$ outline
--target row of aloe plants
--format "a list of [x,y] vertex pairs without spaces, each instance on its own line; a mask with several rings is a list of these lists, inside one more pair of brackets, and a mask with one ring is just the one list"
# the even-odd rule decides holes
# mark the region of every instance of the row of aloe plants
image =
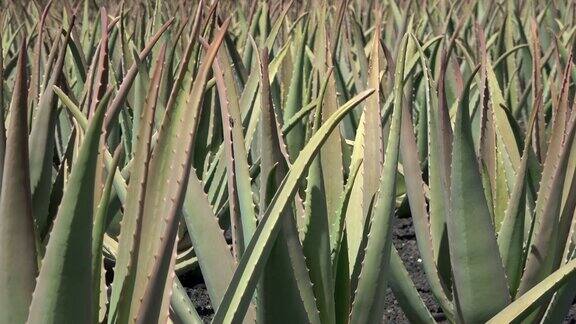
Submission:
[[390,287],[407,318],[413,323],[435,323],[392,242],[392,226],[398,213],[411,214],[419,251],[429,288],[448,321],[456,323],[561,322],[576,296],[576,124],[573,57],[576,26],[573,3],[542,1],[433,1],[355,0],[295,2],[279,1],[213,2],[157,1],[106,3],[40,0],[2,4],[0,19],[0,184],[0,323],[202,323],[178,276],[201,271],[215,313],[213,323],[378,323],[384,319],[386,289]]

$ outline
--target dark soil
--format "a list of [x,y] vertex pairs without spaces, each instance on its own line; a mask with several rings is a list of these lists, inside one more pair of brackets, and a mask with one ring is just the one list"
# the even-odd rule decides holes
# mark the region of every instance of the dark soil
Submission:
[[179,278],[182,284],[185,288],[187,293],[195,307],[197,312],[201,316],[205,323],[209,323],[211,321],[214,314],[214,310],[212,307],[206,286],[200,273],[196,271],[180,276]]
[[[430,290],[419,254],[416,242],[415,234],[411,218],[396,218],[393,229],[393,242],[413,281],[424,302],[438,323],[447,323],[446,319],[441,309],[436,302]],[[190,273],[180,277],[181,282],[185,286],[189,296],[196,307],[196,309],[205,322],[209,322],[212,318],[214,313],[203,279],[199,273]],[[385,298],[386,306],[385,316],[386,322],[393,323],[409,323],[409,322],[389,288]],[[572,324],[576,324],[576,299],[563,323]]]
[[[438,323],[443,323],[447,321],[441,309],[434,299],[427,281],[421,261],[416,241],[416,238],[411,218],[397,218],[394,223],[393,232],[393,243],[405,265],[422,299]],[[386,295],[386,309],[385,314],[386,322],[391,323],[410,323],[389,288]]]

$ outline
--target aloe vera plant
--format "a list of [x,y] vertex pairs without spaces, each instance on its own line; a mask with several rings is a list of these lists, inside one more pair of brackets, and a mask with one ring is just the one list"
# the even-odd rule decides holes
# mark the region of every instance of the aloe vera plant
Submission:
[[[430,293],[444,320],[453,323],[560,323],[568,313],[576,296],[576,135],[574,45],[575,25],[572,3],[541,1],[530,2],[350,0],[324,1],[155,1],[104,3],[64,1],[0,2],[0,310],[0,323],[218,323],[376,323],[386,321],[390,304],[386,303],[388,287],[409,323],[435,323],[439,319],[416,287],[410,265],[393,240],[393,229],[399,217],[412,219],[418,253]],[[203,280],[214,314],[209,318],[198,312],[186,289],[190,275]]]

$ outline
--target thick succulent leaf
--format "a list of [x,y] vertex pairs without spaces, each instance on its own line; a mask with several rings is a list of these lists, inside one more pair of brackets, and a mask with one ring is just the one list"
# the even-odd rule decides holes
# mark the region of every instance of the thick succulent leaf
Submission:
[[[243,318],[255,288],[258,279],[271,248],[278,233],[281,214],[298,188],[299,181],[322,145],[332,131],[347,113],[371,94],[374,90],[368,90],[360,93],[337,110],[319,129],[310,139],[308,143],[294,162],[289,172],[283,181],[265,213],[243,257],[240,262],[230,285],[214,318],[214,323],[222,323]],[[319,323],[318,314],[308,313],[308,320],[314,323]]]
[[36,249],[35,231],[32,208],[28,162],[28,140],[27,103],[26,88],[27,84],[26,65],[26,42],[22,43],[18,57],[17,71],[10,110],[6,141],[6,148],[3,172],[9,176],[3,178],[0,197],[0,306],[3,310],[0,314],[0,322],[11,323],[22,323],[26,321],[38,270],[38,263]]
[[453,138],[451,174],[451,209],[447,220],[449,241],[454,242],[449,245],[453,273],[459,320],[472,323],[485,321],[507,305],[510,300],[505,272],[500,257],[487,202],[485,197],[471,133],[469,111],[469,89],[472,78],[464,88],[464,90],[457,113]]
[[[118,165],[123,154],[123,150],[121,146],[116,149],[114,157],[110,166],[110,171],[107,176],[102,192],[100,200],[96,208],[94,216],[94,222],[92,236],[92,247],[91,247],[93,279],[93,286],[92,291],[94,295],[92,300],[94,304],[92,309],[96,310],[99,309],[101,296],[106,296],[107,290],[101,291],[101,282],[103,278],[102,274],[103,264],[103,256],[102,252],[104,235],[106,231],[106,225],[109,223],[107,219],[114,179]],[[93,314],[93,322],[98,322],[98,312],[94,311]],[[106,311],[106,307],[104,304],[104,312]]]
[[346,221],[347,235],[349,254],[349,259],[352,264],[356,262],[359,251],[358,251],[364,224],[370,209],[370,205],[373,200],[377,190],[382,168],[383,158],[383,154],[382,125],[380,117],[381,111],[381,97],[380,78],[382,67],[380,61],[380,23],[377,22],[372,44],[370,63],[368,74],[367,87],[375,89],[375,94],[367,99],[360,122],[363,130],[361,138],[357,135],[356,141],[362,141],[357,145],[362,145],[363,161],[359,176],[356,181],[358,182],[357,187],[361,192],[360,198],[356,199],[352,198],[351,203],[348,207],[351,211],[347,214]]
[[198,257],[200,267],[202,271],[204,280],[214,309],[218,309],[221,300],[232,277],[235,267],[235,263],[230,250],[225,240],[223,230],[219,227],[217,217],[215,216],[204,192],[202,184],[195,174],[192,171],[188,180],[186,196],[183,206],[183,215],[194,249],[195,253]]
[[60,78],[67,50],[67,44],[70,39],[71,31],[74,25],[75,16],[72,16],[64,41],[59,50],[55,64],[49,76],[45,89],[41,95],[39,101],[32,123],[29,142],[30,168],[30,182],[32,193],[33,211],[39,237],[43,239],[47,233],[48,210],[52,183],[52,174],[53,170],[52,161],[55,139],[54,134],[57,120],[56,99],[54,95],[53,87]]
[[[510,187],[513,183],[517,168],[520,164],[520,151],[511,125],[508,118],[508,112],[509,108],[506,105],[497,79],[492,64],[488,60],[486,67],[488,90],[490,94],[491,110],[493,115],[494,127],[496,135],[496,143],[498,150],[498,156],[503,164],[505,180]],[[511,191],[507,187],[505,191]]]
[[450,286],[451,274],[447,227],[446,220],[449,210],[449,194],[450,186],[449,182],[450,170],[449,152],[450,148],[446,147],[449,143],[450,134],[442,126],[444,122],[441,119],[439,100],[438,95],[433,95],[436,88],[436,83],[432,80],[429,65],[426,65],[425,58],[420,54],[422,66],[424,73],[424,85],[426,96],[426,103],[428,119],[428,165],[430,196],[429,208],[430,218],[430,228],[434,254],[436,265],[441,276],[446,284]]
[[[273,321],[278,318],[283,318],[288,321],[302,322],[307,320],[307,312],[317,312],[314,292],[305,258],[306,251],[298,239],[297,225],[291,209],[287,208],[283,213],[282,218],[281,230],[275,242],[265,267],[262,280],[257,292],[258,319],[262,321]],[[273,106],[270,88],[268,57],[268,50],[264,48],[261,58],[257,53],[255,56],[260,68],[258,72],[261,84],[260,93],[261,103],[260,107],[262,124],[260,129],[261,161],[260,210],[261,216],[265,212],[277,189],[288,171],[288,165],[286,148],[281,135]],[[284,291],[283,295],[277,292]]]
[[407,35],[405,35],[399,48],[394,83],[394,105],[386,149],[384,163],[380,177],[380,182],[368,225],[370,229],[364,229],[369,231],[360,273],[351,311],[350,319],[351,323],[372,323],[380,321],[383,316],[384,309],[383,305],[385,288],[387,284],[388,276],[391,245],[392,222],[395,210],[396,175],[398,164],[403,98],[403,81],[405,61],[405,52],[407,44]]
[[173,289],[174,293],[171,295],[171,311],[174,313],[171,317],[172,322],[176,324],[202,324],[203,320],[202,319],[196,310],[194,306],[188,297],[184,288],[177,277],[174,277],[174,284]]
[[[95,174],[101,130],[105,111],[105,107],[98,107],[89,125],[75,163],[68,181],[47,246],[31,304],[28,319],[28,323],[48,323],[87,322],[92,319],[93,306],[92,279],[92,260],[91,256],[93,221],[93,202],[95,187]],[[74,263],[68,262],[74,259]]]
[[139,53],[138,60],[135,60],[131,67],[129,68],[120,85],[118,91],[111,104],[110,103],[109,113],[107,113],[104,125],[105,125],[105,129],[109,130],[112,125],[112,123],[118,115],[126,99],[136,77],[140,68],[138,61],[143,62],[152,50],[157,42],[170,26],[173,23],[174,19],[170,19],[152,36],[146,45],[146,47]]
[[[347,255],[347,245],[345,229],[345,217],[352,194],[353,188],[356,184],[356,179],[362,164],[360,159],[360,161],[354,165],[352,169],[350,169],[350,174],[348,178],[340,201],[340,205],[333,223],[329,226],[331,226],[330,232],[333,234],[330,236],[331,242],[331,253],[333,278],[335,278],[338,273],[341,263],[338,259],[342,257],[342,250],[344,249]],[[348,265],[348,261],[346,260],[346,264]],[[336,278],[336,282],[338,283],[338,279]]]
[[[97,106],[107,87],[108,80],[109,46],[108,47],[109,36],[106,28],[102,27],[102,34],[99,45],[99,50],[94,72],[92,83],[91,92],[90,92],[86,102],[88,109],[88,117],[90,118]],[[105,9],[101,8],[101,22],[102,26],[108,26],[108,17]]]
[[[327,213],[329,223],[333,223],[335,217],[339,206],[340,199],[344,185],[344,170],[342,146],[342,139],[340,127],[332,134],[322,148],[320,155],[322,172],[322,176],[324,184]],[[319,103],[321,103],[321,117],[322,121],[326,120],[338,107],[339,100],[336,85],[333,66],[333,54],[330,50],[331,46],[329,39],[329,33],[326,25],[320,23],[317,30],[315,47],[318,48],[316,54],[319,80],[326,83],[326,87],[322,94],[323,98]],[[321,7],[318,14],[318,18],[319,22],[325,21],[328,11],[326,7]],[[372,85],[368,86],[372,88],[376,88]]]
[[395,247],[392,246],[389,264],[390,272],[390,287],[400,306],[404,312],[410,323],[436,323],[432,315],[424,303],[417,290]]
[[225,51],[221,51],[214,66],[221,110],[225,144],[225,154],[227,162],[227,176],[231,223],[232,229],[234,254],[237,259],[241,257],[245,246],[250,240],[256,228],[256,219],[252,194],[247,152],[243,134],[241,114],[239,104],[239,99],[229,57]]
[[518,287],[523,266],[523,261],[524,228],[525,220],[524,220],[526,201],[526,180],[529,154],[529,150],[532,144],[532,135],[537,115],[539,109],[534,108],[532,112],[526,136],[521,163],[518,169],[514,185],[502,224],[499,231],[497,240],[503,263],[505,267],[510,287],[510,292],[513,297]]
[[543,302],[547,300],[556,290],[564,285],[571,285],[576,278],[576,258],[561,267],[521,296],[501,311],[487,322],[495,324],[500,323],[519,323]]
[[30,83],[28,90],[28,96],[30,100],[29,104],[33,106],[39,98],[41,91],[41,87],[40,85],[43,65],[41,60],[42,58],[42,53],[44,45],[43,41],[44,39],[44,33],[46,18],[48,14],[53,1],[49,1],[44,8],[38,24],[38,32],[34,49],[33,60],[33,67],[31,72]]
[[[307,178],[306,197],[305,207],[307,223],[305,229],[305,236],[303,242],[304,252],[309,269],[322,322],[329,323],[334,323],[334,312],[332,280],[332,274],[330,254],[330,241],[328,215],[328,211],[325,194],[326,185],[323,179],[323,171],[320,159],[322,151],[320,155],[314,160],[309,168],[309,173]],[[320,115],[315,118],[319,119]]]
[[[362,210],[363,196],[363,180],[361,176],[364,152],[364,136],[365,132],[364,121],[366,117],[363,113],[358,126],[350,159],[350,172],[355,172],[359,174],[352,178],[353,183],[348,182],[346,187],[350,186],[350,193],[345,206],[344,215],[341,216],[342,222],[342,227],[347,229],[339,233],[331,232],[340,235],[345,232],[346,234],[346,241],[349,264],[349,272],[352,273],[356,261],[350,262],[352,256],[355,261],[359,250],[359,242],[358,233],[354,234],[348,234],[348,230],[357,231],[364,226],[361,222],[362,214],[358,212]],[[348,240],[355,240],[354,247],[354,251],[349,250],[351,249]],[[338,241],[334,241],[332,245],[333,249],[343,240],[339,238]],[[334,255],[339,255],[339,253]]]
[[[566,316],[569,312],[571,307],[572,307],[573,301],[576,296],[576,280],[570,280],[565,284],[558,288],[557,292],[554,295],[549,304],[545,314],[541,322],[547,324],[558,323],[564,320]],[[571,260],[576,257],[576,252],[572,250]]]
[[[416,234],[418,247],[426,275],[433,294],[440,304],[448,318],[453,318],[453,306],[449,298],[449,290],[444,287],[444,283],[436,265],[434,250],[433,240],[424,189],[425,184],[422,179],[422,172],[420,169],[420,163],[412,118],[406,104],[403,109],[400,149],[407,195],[410,203],[410,209]],[[426,95],[427,105],[430,105],[430,93],[428,84],[429,80],[428,72],[423,51],[419,44],[416,43],[419,52],[428,90],[426,90]]]
[[136,273],[135,297],[132,301],[133,310],[139,310],[135,314],[137,323],[162,322],[166,321],[168,316],[169,297],[171,293],[175,258],[175,246],[181,207],[184,199],[185,183],[191,169],[193,147],[196,137],[196,127],[207,84],[207,77],[227,30],[229,20],[226,20],[215,35],[190,91],[188,105],[174,107],[166,113],[150,163],[142,227],[143,237],[157,238],[141,242],[138,257],[141,272]]
[[[119,252],[114,270],[115,278],[113,282],[108,323],[121,323],[126,322],[130,319],[131,305],[131,297],[134,293],[137,272],[135,270],[138,266],[136,259],[140,250],[140,243],[142,239],[142,230],[144,202],[146,198],[146,187],[148,179],[148,171],[150,160],[150,154],[153,120],[155,113],[158,90],[157,86],[162,72],[163,63],[159,63],[156,67],[149,95],[139,118],[142,126],[139,130],[137,145],[134,149],[135,155],[134,159],[138,162],[134,166],[131,173],[131,180],[128,186],[126,201],[124,205],[125,210],[121,225],[121,233],[119,239]],[[134,64],[141,64],[137,60]]]
[[[306,42],[308,26],[306,25],[303,32],[299,34],[295,43],[297,47],[290,84],[286,100],[283,109],[283,121],[286,122],[296,113],[299,108],[303,106],[302,96],[302,92],[304,80],[304,66]],[[286,142],[289,155],[292,162],[296,159],[304,144],[305,135],[303,125],[297,124],[290,133],[286,135]]]
[[542,280],[556,268],[557,249],[564,249],[558,246],[558,224],[561,212],[560,208],[562,193],[570,152],[576,131],[576,114],[572,114],[562,140],[562,146],[550,145],[543,171],[542,179],[547,178],[545,185],[541,184],[535,208],[535,223],[525,267],[518,291],[520,295],[524,293]]

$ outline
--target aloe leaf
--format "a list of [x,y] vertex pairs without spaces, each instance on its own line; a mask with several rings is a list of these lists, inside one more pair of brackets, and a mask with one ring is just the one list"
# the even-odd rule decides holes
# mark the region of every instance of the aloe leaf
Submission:
[[526,180],[529,155],[529,150],[532,144],[532,135],[538,112],[538,104],[532,111],[525,138],[526,138],[520,165],[517,171],[516,178],[503,221],[499,231],[497,240],[502,261],[505,267],[510,287],[510,292],[513,297],[518,287],[522,271],[523,263],[524,226],[525,222],[524,218],[526,201]]
[[[308,25],[306,25],[303,32],[298,35],[298,39],[294,42],[297,46],[294,61],[292,75],[286,101],[283,108],[283,121],[286,122],[296,113],[298,108],[303,106],[302,95],[302,91],[304,80],[304,67],[306,42]],[[286,137],[286,142],[291,162],[295,161],[304,144],[304,129],[303,125],[295,125],[293,129]]]
[[56,103],[52,86],[56,84],[61,75],[65,57],[67,50],[67,44],[70,39],[71,31],[74,25],[75,16],[72,16],[70,24],[63,43],[59,50],[55,64],[51,72],[44,91],[41,95],[32,125],[29,141],[30,167],[30,181],[32,194],[33,210],[34,216],[39,237],[44,239],[49,224],[47,224],[49,202],[52,183],[52,174],[53,170],[52,163],[53,150],[55,143],[55,137],[52,135],[55,129],[57,113],[55,105]]
[[174,292],[171,297],[171,305],[174,315],[170,317],[175,324],[201,324],[203,323],[202,319],[199,315],[189,298],[188,298],[184,288],[180,282],[177,277],[175,277],[173,290]]
[[354,47],[355,54],[357,55],[357,64],[359,73],[357,78],[355,81],[359,86],[361,90],[368,81],[368,74],[369,66],[368,59],[364,50],[365,43],[364,36],[362,32],[362,26],[359,25],[355,18],[350,24],[352,29],[352,40]]
[[[515,73],[518,68],[517,65],[517,58],[512,55],[507,58],[505,62],[508,92],[508,105],[512,113],[517,113],[520,94],[520,89],[517,75]],[[508,51],[514,47],[514,37],[516,32],[514,24],[514,14],[515,6],[513,2],[507,2],[507,15],[504,21],[502,35],[504,42],[504,51]]]
[[33,57],[34,66],[31,72],[30,84],[28,91],[28,95],[31,99],[29,103],[30,105],[34,105],[39,98],[41,91],[40,83],[42,68],[43,65],[41,61],[42,57],[42,53],[44,45],[44,30],[46,18],[48,14],[53,1],[51,0],[45,6],[38,24],[38,34],[36,38],[36,43],[34,49],[34,59]]
[[510,302],[508,286],[504,269],[500,257],[487,202],[485,197],[473,144],[468,107],[470,103],[469,98],[470,78],[464,89],[457,112],[454,132],[452,152],[451,181],[451,210],[447,220],[449,240],[451,243],[449,247],[455,287],[455,298],[459,316],[463,322],[479,322],[487,320]]
[[[351,256],[354,256],[355,260],[359,250],[359,242],[354,242],[354,252],[351,251],[348,241],[351,236],[348,233],[348,228],[363,226],[360,222],[361,216],[359,211],[362,207],[364,195],[363,190],[362,167],[363,169],[364,144],[365,124],[364,119],[367,117],[362,113],[358,126],[350,159],[349,171],[358,174],[350,179],[354,179],[351,184],[349,180],[346,186],[349,186],[350,193],[345,206],[344,215],[340,216],[343,223],[342,229],[346,228],[346,231],[336,232],[332,233],[340,235],[345,232],[348,257],[349,272],[353,273],[355,262],[350,260]],[[332,245],[333,249],[338,246],[339,241],[334,241]],[[344,237],[339,240],[344,241]],[[341,255],[339,253],[335,255]]]
[[[322,172],[322,178],[324,183],[326,204],[328,219],[329,224],[333,222],[339,206],[340,199],[344,185],[344,170],[342,146],[342,139],[340,127],[338,127],[337,131],[332,134],[322,148],[320,156]],[[327,83],[322,99],[319,103],[321,103],[321,120],[323,121],[329,117],[338,107],[338,98],[334,74],[333,62],[333,54],[330,50],[329,34],[324,24],[319,24],[316,37],[316,48],[320,49],[316,52],[317,64],[319,70],[318,77]],[[318,17],[320,22],[325,21],[328,11],[321,8]],[[374,88],[372,84],[370,87]]]
[[[257,292],[257,305],[259,320],[266,321],[273,321],[278,318],[299,322],[307,320],[307,312],[317,312],[313,288],[305,257],[306,250],[299,241],[296,221],[290,209],[286,209],[283,213],[282,218],[281,231],[277,237],[263,271],[262,279]],[[261,145],[261,176],[262,182],[260,186],[260,214],[263,215],[272,199],[274,194],[288,171],[288,165],[286,148],[280,133],[276,116],[274,112],[270,90],[268,50],[264,49],[261,56],[256,53],[255,58],[260,68],[259,73],[261,86],[260,91],[261,104],[260,106],[262,121],[260,133]],[[277,294],[281,290],[284,294]]]
[[[254,110],[253,108],[258,100],[259,95],[257,91],[259,87],[258,66],[254,65],[250,75],[242,93],[239,103],[242,114],[243,125],[248,125],[245,128],[245,139],[246,149],[255,148],[253,145],[255,141],[254,135],[259,124],[258,123],[260,116],[260,110]],[[270,70],[270,79],[274,80],[279,67],[286,55],[290,43],[288,41],[276,55],[270,63],[269,72]],[[269,43],[270,39],[276,35],[270,34],[265,42]],[[300,121],[293,118],[299,113],[296,113],[291,120],[297,122],[292,125],[293,126]],[[258,48],[251,37],[250,39],[251,43],[253,43],[253,47]]]
[[561,211],[560,206],[562,194],[563,183],[565,178],[567,165],[571,147],[574,140],[576,129],[576,114],[572,114],[562,138],[556,139],[562,141],[561,146],[551,145],[548,150],[542,176],[543,182],[546,181],[545,185],[541,184],[535,208],[535,222],[532,239],[531,237],[525,268],[518,291],[519,296],[524,293],[543,279],[554,270],[556,261],[557,249],[564,248],[558,246],[558,223]]
[[131,310],[131,297],[134,293],[137,273],[133,270],[138,266],[137,261],[142,233],[144,206],[148,176],[152,130],[158,90],[155,86],[159,81],[163,65],[157,64],[149,95],[146,101],[146,106],[139,117],[142,126],[139,130],[137,145],[134,149],[136,163],[131,172],[131,180],[128,186],[124,212],[121,225],[121,231],[119,239],[119,251],[114,269],[115,277],[112,286],[112,294],[110,300],[110,308],[108,318],[108,323],[122,323],[128,321]]
[[135,296],[140,296],[133,300],[133,309],[138,311],[135,315],[137,323],[160,322],[167,321],[169,296],[171,292],[175,258],[174,251],[181,206],[184,199],[185,183],[191,168],[193,147],[196,137],[196,126],[206,87],[208,74],[224,38],[229,23],[228,19],[222,25],[208,49],[205,59],[198,72],[189,95],[189,104],[166,111],[166,115],[151,159],[144,208],[142,232],[143,237],[156,237],[156,240],[142,241],[138,257],[138,263],[143,271],[136,274]]
[[[381,99],[380,74],[382,67],[380,61],[380,22],[377,22],[372,44],[367,86],[376,90],[375,94],[367,99],[360,122],[362,125],[362,132],[357,132],[356,141],[361,141],[357,144],[362,146],[362,168],[357,179],[358,184],[354,186],[362,192],[357,199],[352,198],[351,203],[348,207],[351,211],[347,213],[346,222],[347,241],[349,253],[349,259],[352,265],[356,262],[364,224],[369,212],[370,204],[374,197],[378,189],[379,179],[381,174],[383,159],[383,150],[384,146],[382,136],[383,131],[380,117],[381,109]],[[361,138],[357,134],[362,134]]]
[[384,163],[380,177],[380,184],[375,196],[375,203],[369,219],[369,231],[360,273],[351,311],[350,319],[351,323],[369,323],[381,320],[383,315],[383,295],[385,290],[390,257],[391,241],[391,227],[395,206],[396,174],[398,164],[403,98],[403,81],[405,61],[405,53],[407,45],[407,35],[405,35],[399,48],[394,81],[394,105],[386,149]]
[[427,100],[428,130],[428,163],[430,198],[429,206],[430,220],[430,229],[433,247],[435,262],[441,277],[448,287],[451,285],[451,279],[450,256],[448,244],[448,237],[446,220],[449,210],[449,192],[450,188],[449,179],[450,174],[449,161],[451,134],[451,129],[447,129],[440,110],[439,96],[432,95],[437,86],[431,76],[431,72],[422,55],[420,55],[423,71],[424,69],[424,86]]
[[202,187],[202,183],[198,179],[195,174],[191,173],[188,180],[186,196],[183,206],[183,214],[195,252],[198,257],[200,266],[214,309],[218,309],[221,300],[232,277],[235,267],[234,260],[230,250],[224,238],[224,234],[218,224],[218,220],[214,214]]
[[400,306],[404,312],[410,323],[437,323],[421,298],[416,288],[395,247],[392,245],[390,259],[390,287]]
[[[134,62],[125,75],[118,89],[118,91],[111,104],[104,123],[105,129],[109,130],[112,123],[119,113],[126,99],[139,70],[138,62]],[[139,54],[138,61],[144,61],[154,47],[156,43],[168,28],[173,23],[174,19],[170,19],[151,37],[146,46]]]
[[[138,72],[135,78],[134,84],[131,90],[133,94],[132,107],[132,112],[133,116],[140,116],[145,105],[146,93],[150,83],[150,79],[149,72],[145,64],[139,64],[139,57],[135,53],[133,59],[133,60],[138,67]],[[133,118],[131,132],[132,134],[131,139],[132,137],[131,147],[134,148],[137,146],[137,137],[139,133],[140,125],[140,118]]]
[[[403,112],[400,149],[405,183],[416,234],[418,247],[422,258],[424,269],[434,295],[440,304],[448,318],[453,318],[454,309],[449,297],[450,291],[445,287],[445,283],[436,265],[435,252],[440,255],[440,251],[435,251],[434,240],[431,229],[427,208],[427,204],[424,189],[425,184],[422,179],[416,139],[414,133],[414,127],[410,112],[405,105]],[[430,78],[428,69],[422,47],[418,44],[416,38],[413,36],[420,58],[423,70],[425,84],[426,104],[429,110],[431,103],[431,97],[429,84]]]
[[92,88],[92,92],[87,102],[88,108],[88,117],[90,118],[97,106],[107,87],[108,79],[108,64],[109,60],[108,57],[109,53],[108,44],[109,39],[107,30],[108,20],[107,14],[105,9],[101,9],[102,33],[99,48],[98,59],[93,80]]
[[294,114],[292,118],[286,122],[285,122],[283,128],[282,126],[282,131],[284,135],[288,134],[293,128],[296,125],[302,121],[308,114],[309,113],[315,109],[318,103],[316,99],[305,106],[301,108],[298,112]]
[[566,284],[570,284],[575,280],[576,270],[576,258],[561,267],[525,293],[505,308],[501,310],[498,314],[490,319],[487,323],[519,323],[543,302],[549,298],[556,290]]
[[6,149],[4,158],[3,173],[10,176],[3,177],[0,198],[0,306],[3,310],[0,315],[0,322],[13,323],[22,323],[26,321],[38,270],[34,222],[32,212],[32,207],[28,161],[28,133],[26,87],[27,83],[26,72],[26,42],[24,41],[19,51],[16,78],[14,85],[6,141]]
[[[510,186],[514,180],[514,176],[518,165],[520,165],[520,152],[510,123],[508,119],[507,112],[509,109],[506,105],[497,79],[492,64],[487,60],[486,67],[488,87],[490,95],[491,109],[493,116],[494,124],[494,128],[496,132],[496,143],[499,154],[498,156],[503,162],[505,179]],[[510,191],[508,187],[506,191]]]
[[[68,181],[48,243],[40,272],[30,307],[28,322],[36,323],[86,322],[92,320],[92,295],[92,260],[91,253],[93,222],[93,200],[95,188],[95,175],[101,129],[105,111],[105,107],[98,107],[89,125],[75,163]],[[75,259],[74,263],[67,262]]]
[[[337,153],[333,155],[322,151],[332,144],[329,137],[317,156],[310,166],[307,179],[305,209],[306,224],[304,230],[304,238],[302,243],[313,285],[321,321],[327,323],[335,323],[332,283],[333,284],[330,253],[329,210],[327,203],[327,190],[330,181],[324,175],[324,168],[322,162],[322,156],[335,157],[335,166],[342,171],[337,160]],[[319,104],[314,119],[313,130],[317,129],[320,125],[322,117],[327,84],[320,91]]]
[[[100,200],[95,210],[94,221],[92,236],[92,247],[91,247],[93,279],[93,309],[96,310],[100,307],[100,295],[106,295],[106,291],[100,291],[101,285],[103,264],[102,253],[103,241],[108,221],[106,218],[108,214],[109,206],[113,185],[114,177],[116,173],[116,169],[123,154],[122,147],[118,147],[114,155],[102,192]],[[98,312],[94,311],[93,314],[93,322],[98,323]],[[104,311],[106,311],[106,307],[104,305]]]
[[249,174],[248,157],[242,127],[242,119],[239,104],[239,100],[233,75],[230,67],[231,63],[225,52],[220,52],[214,66],[218,91],[220,98],[220,104],[223,124],[228,177],[228,194],[230,198],[230,214],[233,238],[234,255],[237,259],[241,257],[245,246],[251,238],[256,228],[256,219],[251,187],[251,179]]
[[[371,94],[374,90],[368,90],[360,93],[338,109],[319,129],[310,139],[308,143],[294,162],[289,172],[271,202],[240,262],[229,287],[219,308],[214,317],[214,323],[220,323],[240,319],[244,316],[263,266],[268,256],[275,238],[278,233],[281,213],[286,207],[291,198],[297,190],[299,181],[317,153],[320,147],[325,141],[330,133],[348,112]],[[308,313],[309,320],[315,323],[319,322],[318,314]]]
[[[361,159],[354,164],[350,170],[350,174],[346,183],[340,202],[340,207],[333,223],[332,222],[330,232],[334,234],[330,235],[331,241],[331,254],[333,273],[333,278],[336,278],[341,261],[337,260],[342,257],[342,250],[344,245],[346,245],[346,254],[348,250],[345,233],[345,217],[352,194],[354,186],[356,185],[356,180],[360,170],[362,163]],[[346,265],[348,262],[346,259]]]

